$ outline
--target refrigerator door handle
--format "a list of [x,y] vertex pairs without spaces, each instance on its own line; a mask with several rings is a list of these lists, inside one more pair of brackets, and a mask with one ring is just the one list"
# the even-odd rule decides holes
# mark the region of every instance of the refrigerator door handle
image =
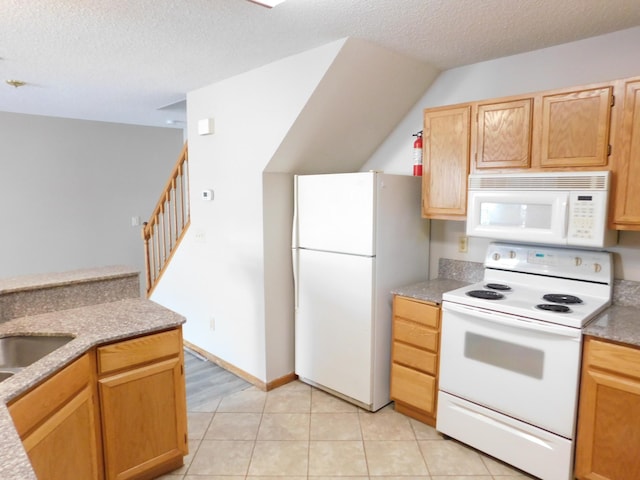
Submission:
[[298,180],[297,175],[294,178],[294,206],[292,226],[292,265],[294,289],[294,312],[297,311],[299,303],[298,300],[299,295],[298,292],[299,288],[298,287]]
[[292,248],[292,262],[294,294],[294,311],[297,311],[299,303],[298,272],[298,248]]
[[298,248],[298,208],[298,180],[297,176],[294,176],[294,207],[293,211],[292,232],[292,248]]

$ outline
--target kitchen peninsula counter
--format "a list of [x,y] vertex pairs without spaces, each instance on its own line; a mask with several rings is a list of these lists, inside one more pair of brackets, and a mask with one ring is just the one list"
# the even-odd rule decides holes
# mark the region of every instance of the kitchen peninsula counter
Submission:
[[21,317],[0,323],[0,336],[17,335],[72,335],[74,339],[45,357],[0,383],[0,479],[37,480],[14,425],[6,404],[10,401],[52,375],[63,367],[98,345],[128,338],[178,327],[186,321],[183,317],[151,301],[140,298],[128,298],[123,300]]

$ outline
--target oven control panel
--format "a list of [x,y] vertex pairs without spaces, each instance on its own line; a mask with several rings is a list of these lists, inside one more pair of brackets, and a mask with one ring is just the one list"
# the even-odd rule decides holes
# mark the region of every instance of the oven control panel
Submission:
[[548,275],[606,283],[612,283],[613,268],[612,255],[608,252],[577,249],[515,244],[493,243],[488,248],[485,260],[485,267],[522,272]]

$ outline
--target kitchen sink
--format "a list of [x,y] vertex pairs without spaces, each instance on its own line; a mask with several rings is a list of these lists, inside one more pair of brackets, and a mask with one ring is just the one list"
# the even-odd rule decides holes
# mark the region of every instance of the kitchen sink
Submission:
[[[28,366],[50,353],[71,341],[75,337],[66,335],[62,336],[24,335],[0,337],[0,370],[15,369],[23,368]],[[0,381],[9,377],[11,372],[0,372],[0,376],[10,374],[4,378],[0,377]]]

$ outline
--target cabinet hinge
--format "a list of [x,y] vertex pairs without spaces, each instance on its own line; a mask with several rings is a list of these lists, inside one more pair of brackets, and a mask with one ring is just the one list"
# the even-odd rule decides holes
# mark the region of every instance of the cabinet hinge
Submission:
[[608,146],[607,152],[607,156],[610,156],[612,151],[612,148],[610,143]]

